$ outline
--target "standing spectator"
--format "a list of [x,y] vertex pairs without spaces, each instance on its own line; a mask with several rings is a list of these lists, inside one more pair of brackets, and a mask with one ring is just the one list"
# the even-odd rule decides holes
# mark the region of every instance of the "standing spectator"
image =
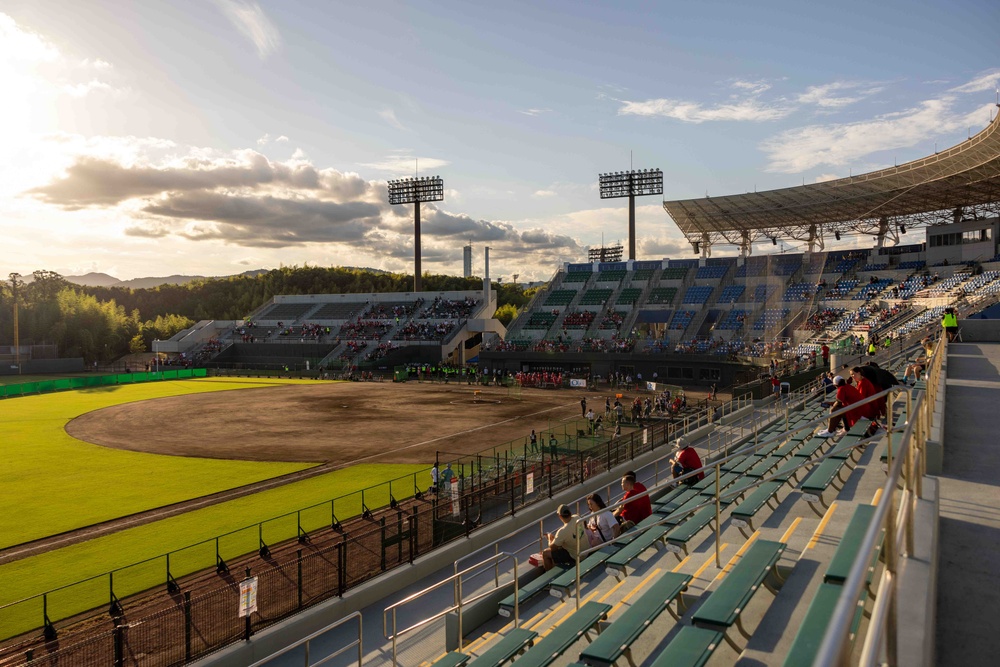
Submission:
[[824,368],[829,367],[830,357],[830,349],[825,341],[821,347],[821,351]]
[[450,491],[452,482],[454,478],[454,474],[451,468],[451,464],[447,463],[445,468],[441,475],[441,481],[443,486],[446,491]]
[[550,433],[549,446],[550,452],[550,456],[553,461],[558,461],[558,440],[554,433]]
[[778,397],[780,394],[780,380],[775,373],[771,378],[772,391],[775,397]]
[[958,326],[957,315],[955,309],[949,307],[944,310],[942,321],[942,326],[949,342],[953,342],[958,332],[959,327]]
[[581,411],[581,415],[582,417],[586,417],[587,407],[587,402],[585,397],[584,397],[580,399]]
[[529,438],[530,446],[530,450],[532,454],[538,453],[538,438],[536,433],[534,429],[532,429]]
[[438,468],[435,463],[431,468],[430,473],[432,480],[432,484],[430,490],[433,493],[437,493],[439,485],[439,472]]

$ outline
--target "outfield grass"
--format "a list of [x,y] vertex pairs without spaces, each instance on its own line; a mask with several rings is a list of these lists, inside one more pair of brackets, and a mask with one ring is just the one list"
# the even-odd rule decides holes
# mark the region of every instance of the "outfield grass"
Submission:
[[[330,524],[330,498],[341,497],[333,508],[340,519],[361,513],[360,490],[382,483],[381,494],[366,493],[364,502],[372,508],[388,504],[388,481],[404,477],[393,489],[398,498],[413,494],[413,480],[408,476],[416,474],[418,484],[428,472],[426,466],[364,464],[128,530],[5,565],[0,567],[0,606],[93,577],[98,577],[48,595],[48,616],[55,621],[108,603],[109,581],[105,573],[112,569],[127,568],[114,574],[115,593],[120,597],[165,584],[166,563],[162,555],[172,550],[171,571],[175,577],[215,566],[215,542],[176,551],[180,548],[249,526],[220,540],[221,556],[226,559],[256,551],[259,542],[256,523],[321,502],[320,506],[302,513],[303,528],[310,531]],[[39,627],[42,617],[42,600],[38,598],[0,610],[0,638],[5,638]],[[296,515],[265,523],[263,537],[270,545],[297,536]]]
[[[7,399],[0,402],[0,549],[10,546],[157,507],[209,494],[307,468],[311,464],[217,460],[166,456],[106,448],[77,440],[64,432],[67,422],[83,413],[118,404],[168,396],[280,385],[304,381],[261,380],[240,382],[205,380],[165,381],[105,387]],[[136,438],[141,438],[144,430],[156,428],[156,424],[137,424]]]

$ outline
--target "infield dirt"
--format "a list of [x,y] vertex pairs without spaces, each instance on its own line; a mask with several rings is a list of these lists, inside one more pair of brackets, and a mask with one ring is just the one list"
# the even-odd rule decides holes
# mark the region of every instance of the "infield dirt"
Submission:
[[327,463],[335,466],[364,462],[433,463],[435,452],[472,453],[526,437],[534,428],[541,436],[551,428],[562,432],[568,421],[581,416],[580,399],[584,397],[603,413],[603,394],[573,390],[522,389],[520,401],[508,396],[507,389],[459,384],[330,382],[319,385],[271,387],[163,398],[115,406],[91,412],[70,421],[65,430],[74,437],[101,446],[168,455],[229,459]]

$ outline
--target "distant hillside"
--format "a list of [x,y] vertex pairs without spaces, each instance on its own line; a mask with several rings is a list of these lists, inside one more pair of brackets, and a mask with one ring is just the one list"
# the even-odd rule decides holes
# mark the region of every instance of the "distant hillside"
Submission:
[[[117,287],[135,289],[148,289],[166,285],[182,285],[197,280],[204,279],[206,276],[175,275],[163,277],[146,277],[127,280],[121,280],[104,273],[91,272],[80,276],[64,276],[66,281],[77,285],[92,287]],[[266,268],[242,272],[239,276],[253,277],[267,272]],[[222,276],[218,278],[226,278],[231,276]]]

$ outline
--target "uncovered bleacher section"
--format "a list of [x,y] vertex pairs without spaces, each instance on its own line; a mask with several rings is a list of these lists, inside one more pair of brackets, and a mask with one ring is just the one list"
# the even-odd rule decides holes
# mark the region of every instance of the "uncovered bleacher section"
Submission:
[[671,287],[660,287],[651,289],[647,302],[649,304],[659,304],[672,305],[677,293],[677,288]]
[[293,322],[307,313],[315,307],[315,304],[307,303],[294,303],[288,304],[278,303],[269,308],[256,319],[264,321],[270,321]]
[[688,304],[701,305],[707,303],[714,289],[712,286],[692,286],[685,292],[682,303],[686,305]]
[[741,284],[730,284],[723,288],[718,300],[718,303],[723,304],[735,303],[741,300],[746,289],[746,286]]
[[583,295],[580,302],[580,305],[602,305],[608,301],[613,293],[612,289],[593,288],[588,290]]
[[564,306],[569,304],[576,296],[578,292],[571,290],[555,290],[549,294],[545,301],[544,305],[548,307],[551,306]]

